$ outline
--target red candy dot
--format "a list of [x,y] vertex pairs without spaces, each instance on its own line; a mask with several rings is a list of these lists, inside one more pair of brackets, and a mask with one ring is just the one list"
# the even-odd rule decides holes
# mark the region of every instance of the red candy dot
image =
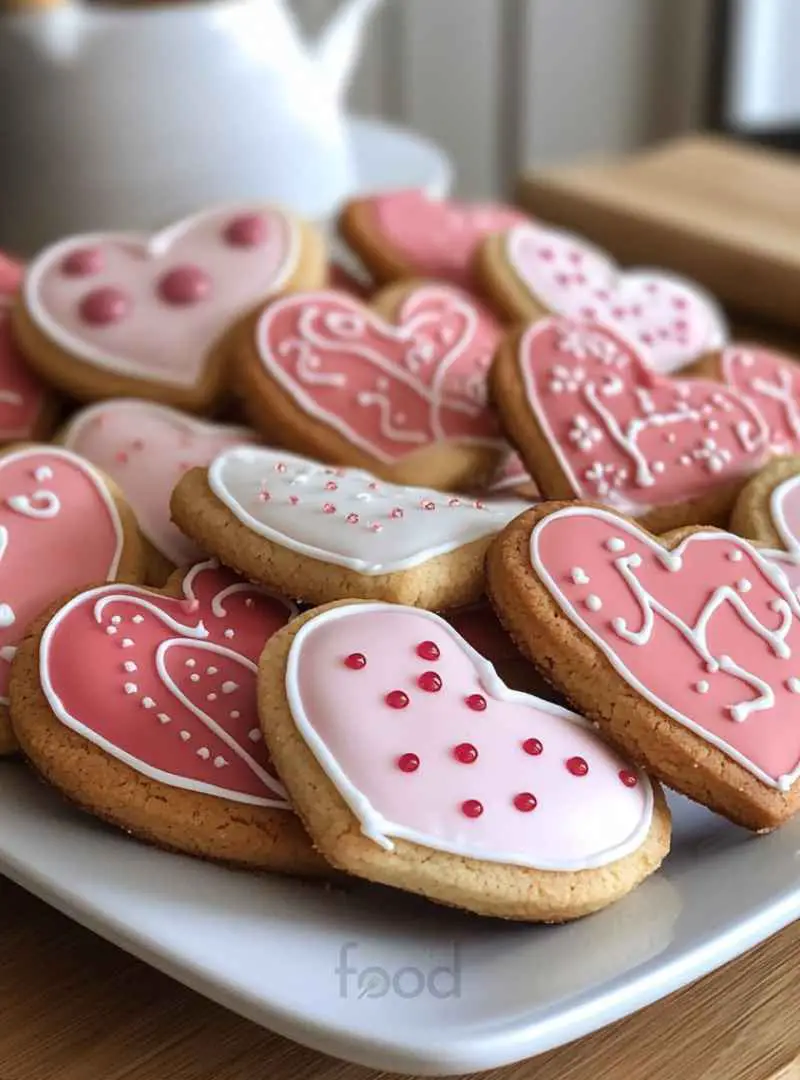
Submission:
[[575,756],[568,759],[566,763],[566,767],[571,774],[575,776],[580,777],[587,775],[589,768],[588,764],[585,759],[579,756]]
[[478,750],[473,744],[467,743],[461,743],[454,747],[453,752],[453,756],[459,763],[468,764],[474,763],[478,757]]
[[632,788],[636,786],[638,782],[637,776],[633,773],[626,770],[619,771],[619,778],[626,787]]
[[432,693],[438,692],[442,687],[442,679],[435,671],[428,671],[419,676],[418,681],[418,686],[424,691]]
[[359,670],[364,668],[367,664],[367,660],[364,654],[360,653],[351,653],[344,659],[345,666],[353,670]]
[[541,754],[543,750],[543,745],[539,739],[535,738],[528,738],[523,742],[522,747],[526,753],[532,756],[537,756]]
[[484,809],[482,804],[480,801],[473,799],[468,799],[463,802],[461,806],[462,813],[469,818],[477,818],[481,816]]
[[211,280],[208,274],[198,266],[186,265],[171,270],[161,278],[158,284],[158,292],[162,299],[170,304],[178,306],[194,304],[207,297],[211,291]]
[[513,803],[516,809],[521,812],[529,812],[534,810],[538,804],[536,798],[532,793],[526,792],[518,793],[514,798]]
[[246,214],[232,220],[225,229],[224,235],[225,239],[231,246],[248,248],[258,246],[263,243],[267,235],[267,224],[263,216],[256,214]]
[[474,711],[483,711],[486,709],[487,705],[486,699],[480,694],[473,694],[468,696],[465,700],[467,706]]
[[85,296],[80,305],[79,312],[83,321],[91,325],[100,326],[108,325],[121,321],[128,313],[132,304],[127,294],[121,290],[113,287],[104,287],[92,291]]
[[400,756],[397,761],[397,765],[400,770],[407,773],[415,772],[419,767],[420,761],[418,755],[411,753],[405,753]]
[[397,709],[406,708],[409,704],[409,699],[407,694],[400,690],[394,690],[386,694],[385,699],[387,705],[392,708]]
[[85,277],[99,273],[103,268],[104,263],[101,250],[97,248],[82,248],[73,251],[65,257],[61,265],[61,270],[64,275],[72,277]]
[[430,661],[434,661],[440,659],[440,652],[439,647],[432,641],[428,640],[420,643],[417,647],[416,651],[418,656],[423,659]]

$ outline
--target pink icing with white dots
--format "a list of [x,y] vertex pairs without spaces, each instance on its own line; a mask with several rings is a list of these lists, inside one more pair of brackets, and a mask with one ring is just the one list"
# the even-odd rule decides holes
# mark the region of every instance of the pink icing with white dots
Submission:
[[717,531],[694,533],[671,552],[626,520],[605,511],[578,507],[561,510],[539,521],[531,534],[531,557],[534,570],[570,620],[597,645],[620,675],[643,697],[731,757],[768,786],[788,791],[800,773],[800,603],[783,574],[743,538]]
[[24,296],[29,314],[41,331],[51,340],[78,359],[104,370],[152,382],[192,387],[202,376],[209,352],[235,321],[285,285],[296,265],[299,243],[296,227],[283,213],[263,206],[213,209],[178,223],[151,237],[106,233],[72,237],[45,249],[29,266],[24,285]]
[[767,452],[766,428],[760,415],[740,394],[711,380],[670,378],[653,372],[627,338],[598,326],[550,317],[531,326],[520,342],[518,360],[530,406],[577,497],[602,501],[630,513],[639,514],[652,507],[688,500],[727,480],[756,470]]
[[494,353],[503,333],[490,312],[469,295],[448,286],[430,284],[414,289],[405,299],[392,324],[349,295],[332,291],[296,294],[277,301],[267,308],[256,327],[256,344],[264,367],[308,414],[332,426],[346,438],[381,461],[390,462],[441,440],[504,446],[487,399],[487,379]]
[[468,289],[472,283],[471,262],[477,247],[486,236],[504,231],[519,223],[531,220],[525,214],[511,206],[489,203],[471,203],[432,198],[419,188],[374,196],[369,202],[370,214],[382,242],[391,247],[413,270],[413,275],[443,280]]
[[793,359],[757,345],[732,345],[721,352],[721,372],[724,382],[744,395],[761,414],[767,426],[770,448],[775,454],[788,455],[800,453],[800,365]]
[[0,295],[0,442],[32,438],[47,397],[47,391],[44,385],[28,368],[25,361],[14,340],[11,330],[11,302]]
[[721,347],[729,337],[724,317],[716,302],[695,283],[658,270],[621,271],[608,254],[575,235],[529,223],[512,228],[506,239],[507,258],[520,283],[526,287],[535,301],[554,314],[601,324],[624,333],[637,344],[650,366],[661,373],[670,372],[689,363],[703,353]]
[[192,567],[183,580],[183,599],[135,586],[111,585],[86,591],[65,605],[50,621],[43,634],[40,651],[40,680],[51,709],[65,725],[139,772],[162,783],[246,803],[289,809],[285,792],[274,772],[259,729],[256,701],[257,662],[264,645],[295,613],[291,605],[209,561]]
[[253,434],[248,429],[199,421],[173,409],[136,399],[115,399],[88,407],[74,417],[63,435],[64,444],[99,467],[119,485],[135,513],[141,530],[154,547],[175,565],[185,565],[201,557],[200,549],[181,533],[170,520],[170,499],[172,491],[182,476],[193,467],[207,467],[218,453],[233,446],[253,442]]
[[650,782],[603,743],[579,717],[541,699],[507,689],[490,666],[444,620],[428,612],[389,604],[358,604],[335,608],[307,622],[295,637],[287,662],[286,685],[293,720],[318,762],[358,819],[364,835],[390,852],[394,837],[475,859],[560,871],[597,867],[619,859],[642,845],[651,824],[653,800]]

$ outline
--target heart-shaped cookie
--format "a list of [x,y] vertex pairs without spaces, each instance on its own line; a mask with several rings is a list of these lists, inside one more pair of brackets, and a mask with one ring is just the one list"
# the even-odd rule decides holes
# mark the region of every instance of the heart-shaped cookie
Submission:
[[492,536],[529,504],[521,500],[483,500],[431,490],[394,485],[357,470],[325,466],[285,452],[265,448],[237,447],[219,454],[206,474],[198,470],[185,476],[172,496],[172,513],[180,528],[227,564],[281,592],[318,604],[347,595],[397,600],[409,595],[418,606],[445,609],[475,600],[481,594],[483,554]]
[[351,296],[333,290],[288,296],[270,304],[259,318],[252,339],[245,344],[242,360],[244,402],[254,423],[265,435],[274,432],[291,448],[324,460],[369,468],[393,480],[412,482],[419,478],[438,486],[455,486],[493,468],[506,448],[487,398],[487,377],[502,330],[492,315],[473,298],[449,286],[433,284],[404,285],[382,292],[371,309]]
[[411,277],[423,277],[445,281],[466,289],[473,287],[472,259],[477,247],[487,235],[502,232],[530,219],[516,208],[502,204],[470,202],[432,198],[422,189],[408,189],[357,199],[346,207],[340,220],[341,234],[379,282],[388,282]]
[[[30,371],[27,364],[13,338],[11,324],[11,300],[0,296],[0,443],[22,440],[34,440],[47,437],[53,425],[56,409],[56,404],[52,395],[39,378]],[[2,268],[0,264],[0,292],[2,292]]]
[[135,399],[116,399],[90,406],[74,416],[62,435],[63,444],[97,465],[118,484],[135,512],[141,531],[157,551],[174,566],[186,565],[198,559],[202,552],[170,521],[169,496],[179,480],[189,469],[199,466],[207,467],[217,454],[232,446],[253,441],[253,433],[246,428],[221,425],[197,420],[170,408]]
[[756,830],[781,823],[800,803],[800,637],[800,602],[781,571],[746,540],[724,531],[687,530],[662,542],[615,513],[592,507],[541,508],[525,516],[500,538],[489,559],[489,590],[505,624],[559,688],[651,772],[679,790]]
[[[602,905],[600,883],[611,879],[599,873],[595,889],[590,871],[614,865],[621,880],[603,899],[607,902],[632,886],[628,874],[663,824],[649,781],[608,748],[582,719],[544,700],[506,689],[491,666],[444,620],[430,613],[390,604],[340,604],[309,615],[294,633],[275,638],[261,660],[259,675],[261,724],[285,781],[321,851],[333,862],[353,872],[476,910],[522,918],[553,917],[540,909],[552,899],[533,887],[538,871],[564,877],[562,919]],[[578,870],[587,878],[584,894],[569,897],[568,888]]]
[[514,226],[504,236],[488,239],[480,257],[478,269],[484,287],[507,315],[528,321],[549,314],[602,325],[625,334],[634,343],[651,368],[662,373],[671,372],[722,346],[729,336],[722,311],[710,295],[694,283],[661,270],[641,269],[622,271],[608,255],[579,236],[531,223]]
[[323,279],[324,263],[305,249],[321,243],[311,239],[310,231],[280,211],[259,205],[212,209],[178,223],[151,237],[128,234],[97,234],[68,238],[44,250],[29,266],[15,328],[27,354],[47,378],[85,400],[133,393],[193,409],[204,409],[221,394],[227,333],[264,298],[291,286],[318,284]]
[[534,324],[500,350],[493,372],[493,390],[506,427],[545,497],[575,497],[599,501],[646,520],[661,530],[687,523],[719,520],[726,514],[745,478],[759,467],[767,451],[766,429],[759,413],[740,394],[713,381],[660,376],[649,368],[637,349],[623,336],[595,325],[573,323],[566,319],[548,318]]

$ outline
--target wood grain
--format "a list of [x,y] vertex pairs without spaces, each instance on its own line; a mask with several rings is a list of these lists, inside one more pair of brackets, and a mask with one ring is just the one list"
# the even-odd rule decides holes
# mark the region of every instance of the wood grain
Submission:
[[[4,915],[0,947],[0,1080],[209,1080],[376,1080],[385,1074],[336,1061],[271,1034],[196,995],[76,925],[10,883],[0,880],[0,910]],[[800,1028],[793,1022],[800,1004],[800,981],[795,976],[800,957],[800,925],[795,924],[743,958],[660,1003],[583,1040],[529,1062],[483,1074],[490,1080],[695,1080],[800,1080]]]

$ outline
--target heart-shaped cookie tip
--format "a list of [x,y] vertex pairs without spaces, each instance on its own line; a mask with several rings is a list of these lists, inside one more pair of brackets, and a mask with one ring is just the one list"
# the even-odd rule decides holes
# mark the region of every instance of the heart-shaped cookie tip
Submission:
[[653,814],[653,793],[649,781],[602,742],[579,717],[539,698],[507,690],[491,667],[444,620],[428,612],[387,604],[338,605],[309,620],[294,637],[287,662],[286,687],[293,720],[324,772],[359,821],[364,835],[391,852],[394,837],[469,858],[549,870],[567,871],[602,866],[628,855],[645,841]]
[[731,345],[721,353],[720,372],[726,384],[743,395],[762,416],[767,427],[770,452],[783,456],[800,453],[800,365],[789,357],[757,345]]

